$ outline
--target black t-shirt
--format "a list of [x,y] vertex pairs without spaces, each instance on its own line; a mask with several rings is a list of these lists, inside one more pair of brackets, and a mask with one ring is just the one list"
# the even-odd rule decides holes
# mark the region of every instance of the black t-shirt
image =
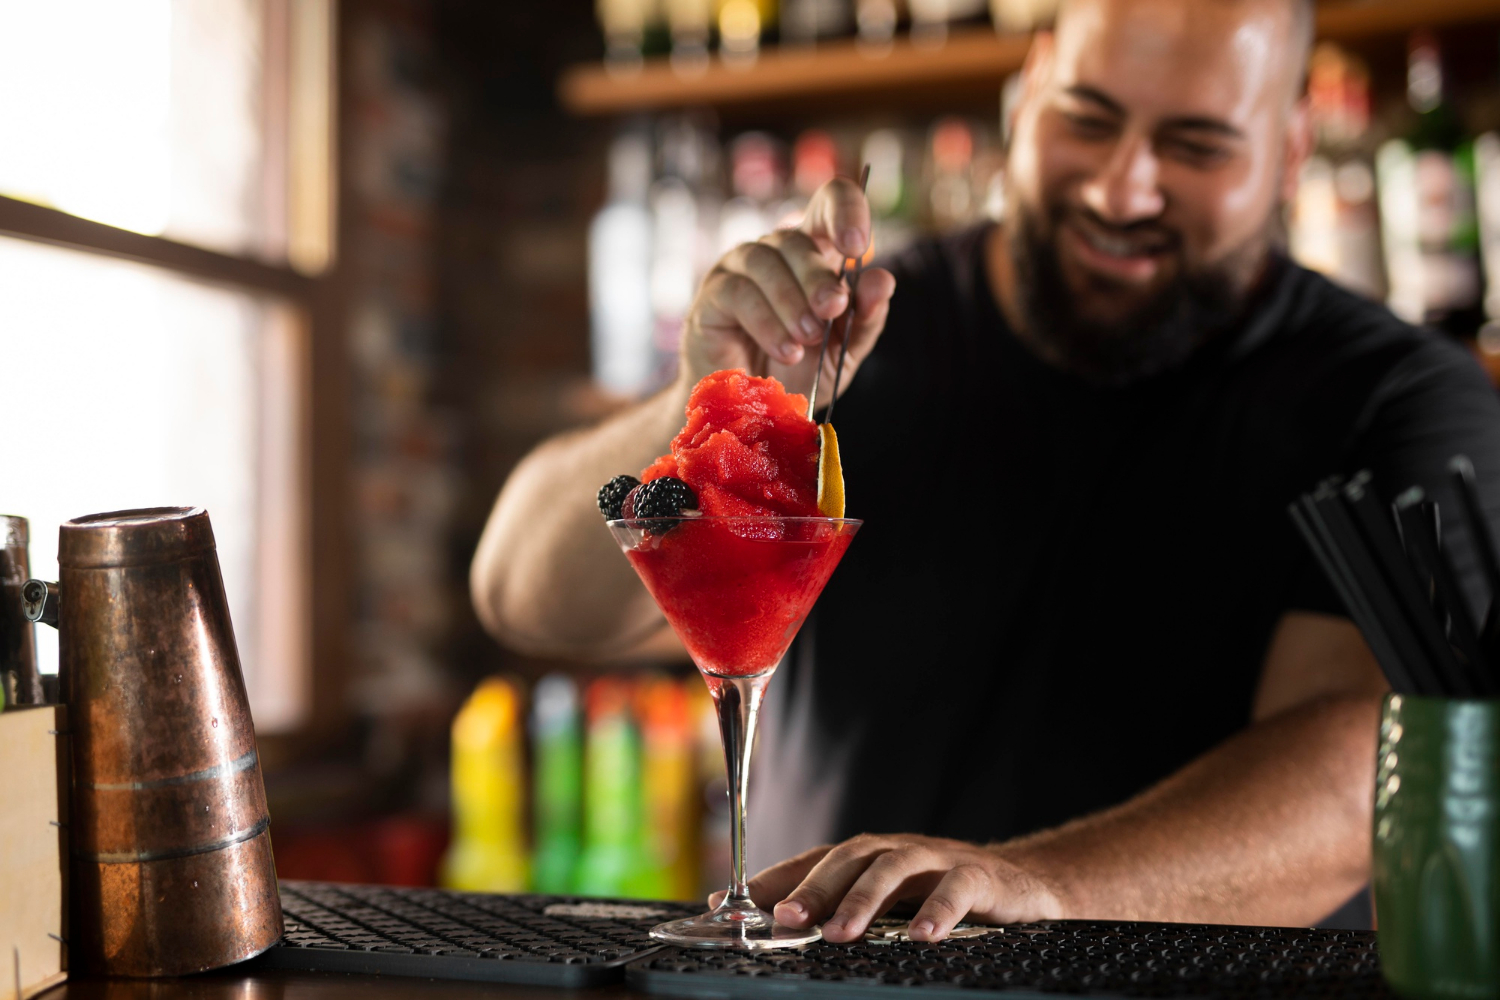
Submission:
[[[1461,348],[1278,258],[1237,332],[1203,348],[1183,369],[1122,389],[1096,389],[1039,361],[1007,328],[986,282],[983,229],[911,248],[890,264],[898,280],[886,331],[836,408],[850,515],[866,520],[770,688],[750,807],[752,865],[769,863],[811,845],[864,832],[915,832],[989,842],[1045,828],[1128,799],[1245,727],[1272,628],[1289,609],[1345,614],[1286,514],[1289,502],[1327,475],[1370,468],[1385,497],[1419,483],[1456,511],[1444,468],[1454,453],[1473,457],[1493,513],[1500,513],[1500,402],[1482,371]],[[1481,592],[1471,548],[1451,516],[1444,530],[1475,601]]]

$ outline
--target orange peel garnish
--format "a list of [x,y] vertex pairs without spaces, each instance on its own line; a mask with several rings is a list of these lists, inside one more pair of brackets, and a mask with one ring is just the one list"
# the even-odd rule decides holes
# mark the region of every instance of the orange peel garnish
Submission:
[[825,422],[820,425],[820,450],[818,468],[818,484],[817,501],[820,514],[825,517],[843,518],[845,509],[844,487],[837,436],[831,424]]

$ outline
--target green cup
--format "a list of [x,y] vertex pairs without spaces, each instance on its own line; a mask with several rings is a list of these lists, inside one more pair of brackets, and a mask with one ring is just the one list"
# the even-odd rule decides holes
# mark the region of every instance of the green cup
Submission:
[[1392,695],[1386,697],[1381,722],[1374,816],[1373,875],[1381,966],[1388,984],[1401,995],[1420,998],[1500,998],[1500,802],[1500,702]]

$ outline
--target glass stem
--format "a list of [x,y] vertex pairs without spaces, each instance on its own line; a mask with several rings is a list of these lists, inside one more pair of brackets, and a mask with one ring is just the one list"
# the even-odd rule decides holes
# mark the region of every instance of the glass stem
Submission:
[[751,677],[706,677],[716,708],[725,757],[731,825],[732,873],[731,882],[721,908],[751,909],[754,905],[749,899],[745,859],[746,795],[752,749],[759,707],[771,676],[769,672]]

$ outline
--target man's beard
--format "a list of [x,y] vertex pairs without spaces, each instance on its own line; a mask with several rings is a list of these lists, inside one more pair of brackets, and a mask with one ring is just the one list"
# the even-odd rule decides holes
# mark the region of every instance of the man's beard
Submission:
[[1109,321],[1088,318],[1078,306],[1088,291],[1073,289],[1062,270],[1055,236],[1063,213],[1055,211],[1047,233],[1027,207],[1017,204],[1014,224],[1008,227],[1008,244],[1015,268],[1026,337],[1041,346],[1050,361],[1088,382],[1117,387],[1180,367],[1197,349],[1234,325],[1267,252],[1268,236],[1263,231],[1214,267],[1194,272],[1184,266],[1169,284],[1126,315]]

